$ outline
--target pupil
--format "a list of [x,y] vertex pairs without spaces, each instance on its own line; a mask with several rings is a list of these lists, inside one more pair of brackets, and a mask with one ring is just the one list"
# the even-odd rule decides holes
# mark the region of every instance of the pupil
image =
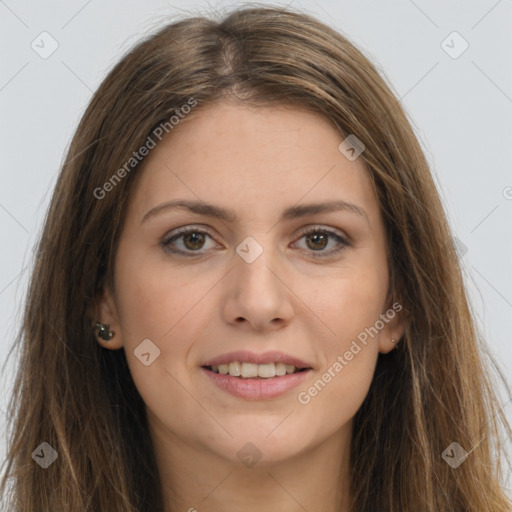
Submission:
[[[195,249],[200,248],[200,246],[202,242],[202,235],[198,233],[190,233],[186,235],[184,239],[187,246],[189,248]],[[195,238],[195,241],[192,242],[192,247],[189,247],[189,244],[187,244],[187,240],[191,239],[189,238]],[[199,247],[196,245],[199,244]]]
[[[326,245],[326,240],[327,238],[325,234],[318,233],[314,233],[316,234],[313,234],[308,237],[309,239],[313,238],[317,238],[318,237],[323,238],[324,243],[322,244],[320,248],[324,248]],[[312,243],[316,243],[318,242],[314,242]]]

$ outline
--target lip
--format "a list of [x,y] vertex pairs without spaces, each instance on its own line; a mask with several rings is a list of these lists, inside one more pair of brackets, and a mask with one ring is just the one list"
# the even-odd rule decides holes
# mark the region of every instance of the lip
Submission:
[[257,364],[282,363],[295,366],[297,368],[312,368],[312,365],[288,354],[278,351],[271,351],[260,354],[248,351],[235,351],[215,357],[201,364],[202,367],[209,366],[217,366],[221,364],[228,364],[235,361]]
[[[222,374],[218,374],[204,367],[200,369],[213,381],[216,386],[234,396],[239,398],[243,398],[249,400],[263,400],[277,397],[298,386],[313,372],[312,368],[295,373],[266,379],[260,378],[240,378]],[[246,360],[244,362],[252,362]]]

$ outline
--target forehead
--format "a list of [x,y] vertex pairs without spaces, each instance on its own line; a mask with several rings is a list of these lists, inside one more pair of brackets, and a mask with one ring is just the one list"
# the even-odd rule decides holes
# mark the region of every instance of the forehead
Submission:
[[242,222],[246,218],[275,218],[286,208],[294,204],[333,200],[343,200],[361,205],[371,218],[379,215],[377,203],[369,175],[362,158],[350,161],[337,149],[344,137],[329,120],[314,112],[288,106],[251,108],[231,103],[217,103],[199,108],[170,132],[146,157],[131,202],[130,210],[139,214],[163,202],[179,198],[184,198],[224,205],[237,212]]

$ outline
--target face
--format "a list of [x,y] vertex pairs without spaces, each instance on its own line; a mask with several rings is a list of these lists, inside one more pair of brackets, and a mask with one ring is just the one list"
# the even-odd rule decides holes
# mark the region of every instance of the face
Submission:
[[[176,442],[213,457],[235,462],[253,445],[263,454],[262,460],[270,463],[299,456],[336,436],[347,436],[354,416],[368,392],[379,352],[389,352],[403,332],[393,297],[388,296],[389,283],[384,224],[363,158],[351,161],[337,148],[345,138],[324,118],[310,112],[286,107],[253,109],[225,103],[204,106],[178,127],[151,152],[132,192],[115,262],[115,287],[105,290],[99,317],[117,333],[108,343],[100,341],[106,348],[124,348],[134,382],[146,404],[150,425]],[[337,202],[338,209],[305,208]],[[174,201],[188,201],[193,208],[171,206]]]

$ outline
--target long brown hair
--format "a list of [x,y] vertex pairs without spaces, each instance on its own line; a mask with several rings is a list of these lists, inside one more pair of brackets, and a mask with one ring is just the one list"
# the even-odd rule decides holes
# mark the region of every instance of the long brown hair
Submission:
[[[512,433],[499,402],[493,371],[507,384],[476,329],[447,220],[424,155],[399,101],[364,54],[337,32],[307,14],[273,6],[236,9],[219,22],[199,16],[170,23],[129,51],[107,76],[92,99],[76,131],[56,185],[39,242],[17,343],[21,359],[9,412],[12,420],[2,495],[12,510],[29,512],[57,510],[126,512],[162,510],[160,483],[146,421],[144,404],[132,381],[123,350],[104,350],[92,333],[94,303],[104,284],[112,280],[114,256],[134,178],[142,165],[134,165],[99,198],[98,190],[125,164],[156,128],[191,99],[197,102],[196,114],[204,104],[223,99],[259,106],[286,104],[307,108],[331,120],[343,138],[352,133],[366,145],[362,157],[375,186],[387,230],[392,291],[404,307],[408,325],[399,349],[380,356],[369,393],[355,416],[351,449],[352,512],[511,511],[511,502],[500,485],[501,462],[506,451],[499,440],[499,420],[512,437]],[[58,460],[44,470],[32,458],[32,452],[45,441],[58,452]],[[461,465],[454,469],[441,455],[455,441],[469,453]]]

